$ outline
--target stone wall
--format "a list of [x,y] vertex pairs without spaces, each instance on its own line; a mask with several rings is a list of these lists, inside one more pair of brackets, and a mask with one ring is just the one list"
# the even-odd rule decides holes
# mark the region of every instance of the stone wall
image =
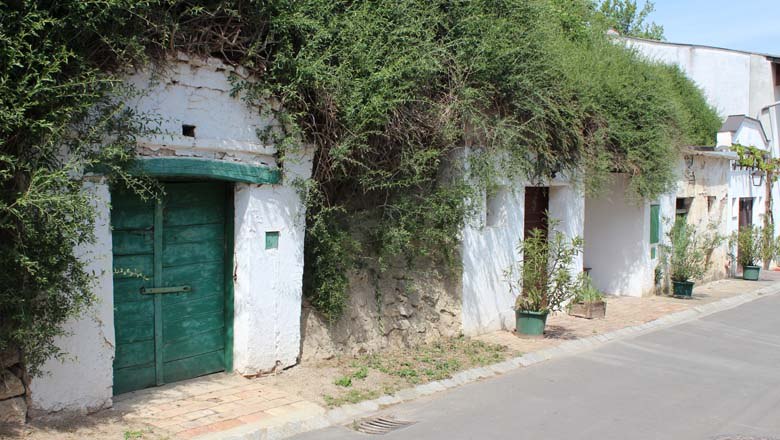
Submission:
[[461,334],[461,310],[460,271],[437,268],[427,268],[415,265],[415,270],[398,269],[390,270],[380,276],[372,276],[367,270],[351,274],[348,307],[343,318],[331,325],[305,302],[301,321],[302,331],[302,347],[301,358],[304,362],[325,359],[341,354],[351,355],[375,352],[381,350],[406,347],[421,343],[431,342],[446,337],[453,337]]
[[20,356],[18,351],[9,349],[4,352],[0,353],[0,424],[21,424],[25,423],[27,414],[27,390],[25,385],[26,379],[25,371],[21,364]]

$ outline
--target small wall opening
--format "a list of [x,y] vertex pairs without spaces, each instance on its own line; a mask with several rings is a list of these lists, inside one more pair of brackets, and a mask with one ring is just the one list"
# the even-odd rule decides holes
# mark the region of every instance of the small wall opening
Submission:
[[194,125],[183,124],[182,127],[182,135],[188,137],[195,137],[195,132],[196,126]]

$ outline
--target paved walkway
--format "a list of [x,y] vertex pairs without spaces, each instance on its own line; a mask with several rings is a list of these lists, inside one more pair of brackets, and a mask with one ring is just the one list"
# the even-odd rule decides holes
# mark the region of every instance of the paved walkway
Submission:
[[[772,295],[737,307],[676,326],[607,344],[594,350],[552,360],[508,373],[494,379],[473,383],[450,391],[389,408],[375,415],[415,423],[381,437],[388,440],[454,440],[522,438],[527,439],[567,440],[573,439],[632,440],[680,439],[689,440],[778,440],[780,436],[780,328],[777,317],[780,312],[780,295]],[[299,440],[358,440],[368,438],[344,425],[296,436]]]
[[115,397],[114,411],[121,413],[126,420],[145,423],[161,429],[182,439],[187,439],[238,427],[247,424],[267,425],[271,426],[295,419],[324,413],[324,409],[295,395],[289,394],[263,383],[262,379],[258,380],[247,379],[233,374],[216,374],[205,377],[154,388],[128,393]]

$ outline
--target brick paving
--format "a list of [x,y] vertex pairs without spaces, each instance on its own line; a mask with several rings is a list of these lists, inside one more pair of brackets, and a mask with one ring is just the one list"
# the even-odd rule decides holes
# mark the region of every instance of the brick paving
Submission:
[[780,272],[762,270],[760,282],[746,281],[739,279],[725,279],[695,287],[692,299],[681,299],[669,296],[651,296],[639,298],[629,297],[607,297],[607,312],[605,318],[589,320],[570,316],[564,313],[557,313],[549,317],[544,337],[528,338],[516,335],[512,332],[503,331],[495,332],[477,337],[477,339],[510,347],[514,351],[526,353],[552,347],[568,340],[573,340],[610,332],[626,327],[644,324],[670,314],[760,289],[780,280]]
[[168,385],[129,393],[115,397],[113,410],[119,412],[126,420],[146,423],[179,439],[189,439],[238,427],[248,424],[266,424],[271,427],[275,422],[283,423],[292,418],[303,417],[324,412],[321,407],[298,396],[284,392],[264,383],[262,379],[249,379],[230,374],[216,374]]

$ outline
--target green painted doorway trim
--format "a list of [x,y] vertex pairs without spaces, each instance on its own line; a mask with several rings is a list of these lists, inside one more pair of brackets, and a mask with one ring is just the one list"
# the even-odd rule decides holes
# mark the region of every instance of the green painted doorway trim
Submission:
[[277,184],[281,182],[281,170],[264,166],[207,159],[193,158],[161,157],[154,158],[137,158],[133,165],[132,172],[154,177],[167,178],[206,178],[234,182],[261,184]]

